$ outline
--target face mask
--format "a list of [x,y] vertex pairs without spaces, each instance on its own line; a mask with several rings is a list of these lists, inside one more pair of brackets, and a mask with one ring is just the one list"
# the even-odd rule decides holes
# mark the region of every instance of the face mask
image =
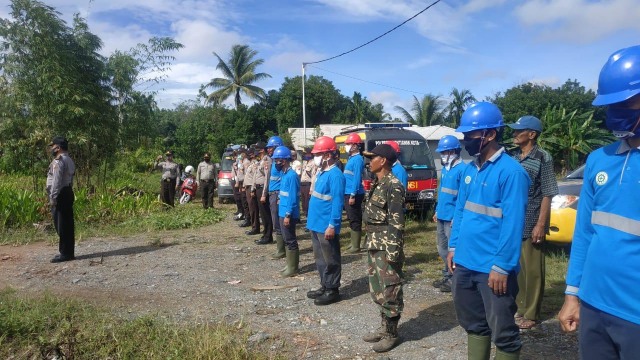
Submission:
[[56,157],[56,156],[58,152],[57,148],[56,150],[51,150],[51,155],[52,157]]
[[321,166],[323,159],[322,155],[317,155],[319,156],[314,156],[314,164],[319,167]]
[[441,163],[444,167],[445,166],[449,164],[449,161],[450,155],[441,155]]
[[482,136],[480,137],[467,140],[463,140],[464,145],[465,149],[470,155],[475,157],[479,156],[484,138],[485,138],[486,132],[483,132]]
[[275,169],[278,171],[282,171],[284,164],[285,163],[280,162],[276,162],[275,165]]
[[613,108],[609,107],[606,113],[606,127],[611,130],[614,136],[619,139],[623,139],[632,138],[640,136],[640,132],[638,128],[638,121],[640,121],[640,109]]

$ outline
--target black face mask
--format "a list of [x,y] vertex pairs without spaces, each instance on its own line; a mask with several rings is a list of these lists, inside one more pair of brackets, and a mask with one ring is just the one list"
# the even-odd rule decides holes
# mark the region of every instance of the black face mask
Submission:
[[466,151],[472,156],[478,156],[480,152],[484,136],[480,137],[471,139],[466,139],[462,141],[464,145]]
[[284,163],[275,163],[275,167],[277,171],[282,171],[283,167],[284,167]]

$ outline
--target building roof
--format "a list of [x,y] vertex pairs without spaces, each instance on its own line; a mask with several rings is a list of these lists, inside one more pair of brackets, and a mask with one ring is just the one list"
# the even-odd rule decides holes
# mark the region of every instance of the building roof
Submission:
[[435,126],[421,127],[414,126],[409,129],[410,130],[417,132],[421,135],[427,140],[440,140],[443,136],[448,135],[452,135],[461,140],[464,138],[463,133],[457,132],[452,128],[447,126],[441,125],[433,125]]

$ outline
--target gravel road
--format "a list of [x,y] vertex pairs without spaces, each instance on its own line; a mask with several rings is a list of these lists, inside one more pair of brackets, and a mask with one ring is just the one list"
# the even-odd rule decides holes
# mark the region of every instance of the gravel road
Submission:
[[[272,354],[280,354],[292,359],[466,359],[466,335],[456,322],[451,295],[441,293],[430,285],[431,279],[416,279],[405,285],[405,310],[399,327],[402,343],[384,356],[373,352],[369,344],[360,340],[361,336],[379,325],[378,313],[369,296],[366,272],[366,256],[362,254],[343,256],[342,302],[318,308],[306,296],[306,292],[320,285],[314,263],[309,236],[300,230],[301,275],[286,279],[279,278],[279,271],[284,265],[284,260],[270,260],[274,245],[257,246],[231,218],[232,206],[224,206],[229,214],[226,219],[216,225],[190,230],[147,233],[129,237],[104,237],[85,239],[76,246],[77,261],[53,265],[48,261],[56,252],[57,246],[43,242],[22,246],[0,246],[0,289],[8,286],[26,293],[50,292],[107,306],[119,314],[132,317],[144,314],[159,314],[174,321],[193,323],[208,321],[220,321],[252,329],[251,343],[269,342]],[[576,336],[561,334],[556,319],[549,319],[533,330],[524,333],[522,359],[578,359]]]

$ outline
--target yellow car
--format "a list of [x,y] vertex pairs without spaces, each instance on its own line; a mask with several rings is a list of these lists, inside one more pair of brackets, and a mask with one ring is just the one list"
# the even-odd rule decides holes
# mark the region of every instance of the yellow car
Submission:
[[580,193],[583,182],[584,165],[583,165],[558,182],[559,194],[553,197],[551,204],[550,223],[550,233],[546,238],[547,241],[555,243],[568,244],[572,242],[576,219],[577,207]]

